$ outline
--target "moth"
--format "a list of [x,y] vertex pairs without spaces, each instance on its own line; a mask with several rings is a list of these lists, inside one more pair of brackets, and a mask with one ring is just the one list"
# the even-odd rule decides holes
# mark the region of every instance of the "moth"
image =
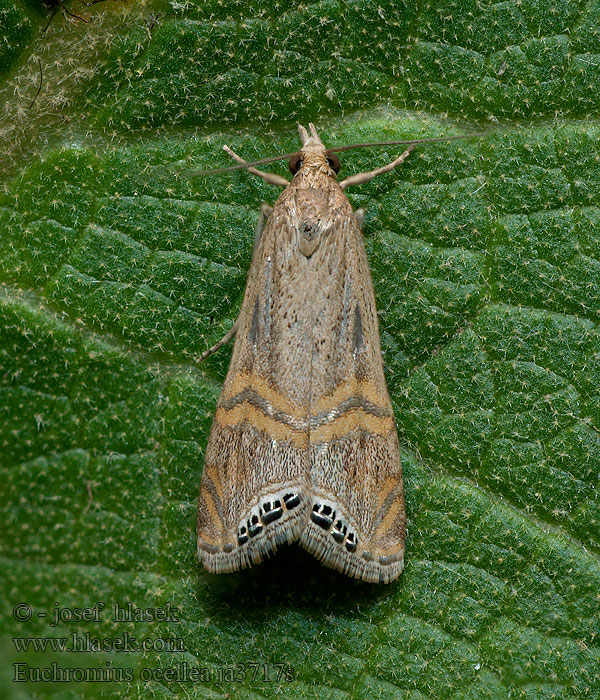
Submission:
[[201,356],[201,360],[236,335],[235,344],[206,449],[198,503],[197,548],[199,559],[210,573],[228,572],[257,564],[284,543],[296,542],[327,566],[367,582],[390,582],[398,577],[404,566],[406,519],[399,445],[393,411],[384,375],[373,286],[362,235],[364,210],[354,211],[344,192],[347,186],[366,182],[405,161],[414,143],[389,165],[337,181],[341,163],[334,152],[353,147],[326,149],[312,123],[308,131],[300,125],[301,151],[288,155],[292,180],[258,170],[225,147],[239,165],[224,170],[243,168],[274,185],[286,187],[272,207],[262,205],[256,231],[253,256],[241,310],[231,332]]

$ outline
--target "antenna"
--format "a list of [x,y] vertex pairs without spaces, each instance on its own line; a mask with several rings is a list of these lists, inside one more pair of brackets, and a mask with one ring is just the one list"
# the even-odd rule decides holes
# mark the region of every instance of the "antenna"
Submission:
[[[329,148],[325,149],[325,154],[329,153],[340,152],[358,148],[368,148],[380,146],[403,145],[411,145],[441,142],[462,139],[470,139],[484,136],[484,132],[469,134],[437,137],[422,139],[403,140],[380,142],[369,142]],[[290,158],[299,155],[300,151],[295,152],[282,155],[273,156],[255,161],[217,169],[204,170],[191,172],[190,176],[196,176],[212,174],[217,174],[246,169],[255,166]]]

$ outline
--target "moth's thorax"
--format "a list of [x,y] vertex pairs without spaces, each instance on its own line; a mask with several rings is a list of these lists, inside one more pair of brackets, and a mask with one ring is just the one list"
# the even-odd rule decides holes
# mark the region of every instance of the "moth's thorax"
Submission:
[[330,168],[324,155],[309,153],[300,170],[287,188],[286,197],[290,214],[290,222],[295,230],[294,235],[299,250],[305,258],[310,258],[329,235],[342,216],[352,216],[351,207],[339,186],[334,172]]

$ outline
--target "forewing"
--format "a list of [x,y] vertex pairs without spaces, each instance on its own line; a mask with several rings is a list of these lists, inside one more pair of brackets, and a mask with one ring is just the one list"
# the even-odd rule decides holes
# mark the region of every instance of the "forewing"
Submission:
[[218,404],[207,447],[198,505],[198,555],[207,569],[213,572],[231,571],[259,562],[280,544],[297,540],[308,517],[310,360],[309,310],[297,281],[306,259],[298,253],[285,191],[278,201],[255,248],[230,366]]
[[315,285],[315,319],[312,334],[312,356],[310,422],[310,477],[312,489],[309,518],[301,537],[301,544],[326,564],[351,576],[369,581],[391,581],[402,572],[406,521],[398,440],[392,408],[384,377],[373,288],[362,236],[351,210],[337,220],[335,234],[328,237],[314,254],[316,266],[322,272]]

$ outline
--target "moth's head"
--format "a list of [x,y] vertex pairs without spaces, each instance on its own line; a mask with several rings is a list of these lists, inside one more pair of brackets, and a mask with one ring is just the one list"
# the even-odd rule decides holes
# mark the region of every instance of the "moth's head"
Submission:
[[316,170],[332,177],[337,178],[337,174],[340,169],[340,161],[336,154],[327,152],[313,124],[309,123],[310,134],[302,125],[298,126],[302,147],[299,153],[293,155],[289,160],[289,168],[293,176],[306,169]]

